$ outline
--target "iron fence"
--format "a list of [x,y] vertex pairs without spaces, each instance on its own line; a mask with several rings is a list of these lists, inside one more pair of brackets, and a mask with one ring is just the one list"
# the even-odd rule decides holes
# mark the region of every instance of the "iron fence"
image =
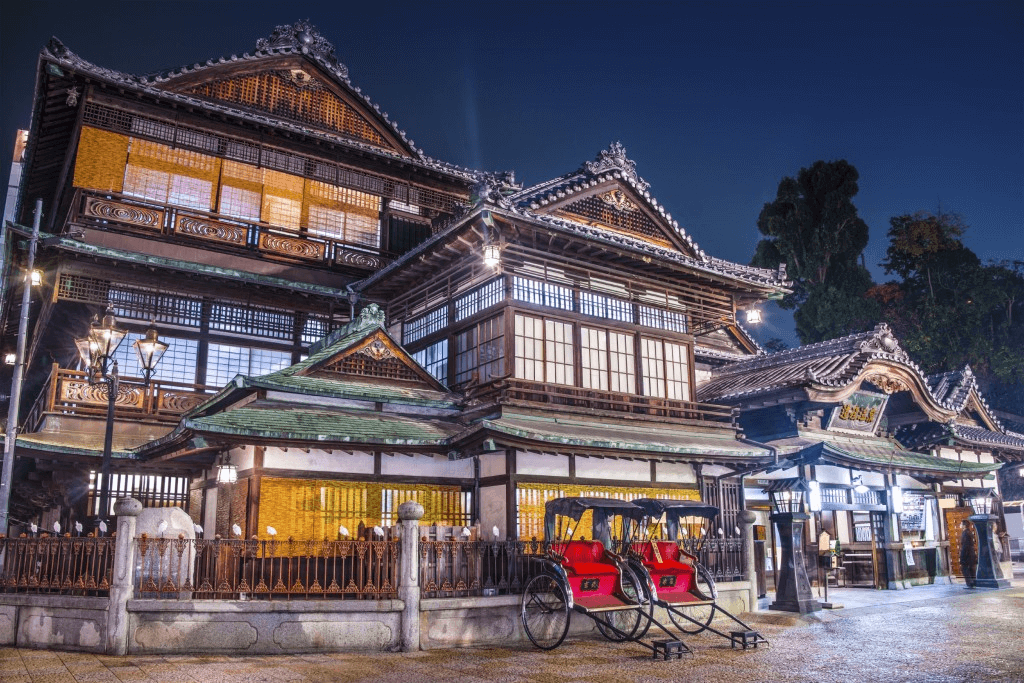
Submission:
[[420,584],[423,597],[432,598],[516,594],[522,591],[526,583],[541,567],[532,559],[546,552],[546,545],[540,541],[518,541],[430,540],[423,538],[420,542]]
[[396,597],[399,554],[398,539],[300,541],[157,538],[136,538],[138,550],[136,594],[139,598],[186,599],[383,599]]
[[18,592],[94,596],[108,595],[114,563],[115,541],[112,537],[61,537],[41,536],[20,538],[0,538],[0,590],[7,593]]

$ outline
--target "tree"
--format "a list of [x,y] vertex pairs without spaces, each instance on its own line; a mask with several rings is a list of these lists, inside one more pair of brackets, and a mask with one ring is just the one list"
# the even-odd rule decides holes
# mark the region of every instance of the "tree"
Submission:
[[868,226],[858,215],[852,200],[859,190],[857,169],[844,160],[827,162],[818,160],[808,168],[802,168],[796,178],[786,177],[780,182],[775,200],[764,205],[757,221],[759,231],[766,237],[758,243],[752,264],[760,267],[775,268],[781,263],[786,263],[788,276],[794,281],[794,291],[781,302],[782,308],[798,308],[795,316],[797,331],[802,343],[810,343],[864,329],[874,324],[878,313],[878,303],[864,296],[872,284],[870,274],[860,261],[868,240]]
[[870,289],[869,297],[875,300],[905,349],[928,373],[957,369],[970,363],[989,399],[1011,411],[1024,410],[1024,262],[1005,262],[986,265],[960,239],[968,228],[956,214],[920,212],[891,218],[886,261],[882,262],[887,272],[903,278]]

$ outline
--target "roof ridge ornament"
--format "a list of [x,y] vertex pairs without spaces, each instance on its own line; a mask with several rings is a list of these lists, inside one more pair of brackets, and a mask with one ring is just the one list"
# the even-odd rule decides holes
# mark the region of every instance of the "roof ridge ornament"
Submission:
[[477,174],[477,180],[471,192],[470,203],[474,205],[485,203],[490,203],[503,208],[510,209],[514,208],[510,197],[522,189],[522,185],[515,182],[515,171],[502,171],[500,172],[481,172]]
[[337,60],[333,44],[325,38],[308,19],[291,24],[277,25],[270,37],[258,39],[256,43],[257,50],[266,51],[277,49],[291,49],[304,54],[318,57],[328,63],[343,78],[348,78],[348,68]]
[[624,177],[632,182],[638,189],[642,193],[647,191],[651,185],[637,175],[635,162],[628,158],[625,148],[620,141],[613,141],[608,148],[600,151],[593,161],[586,161],[581,169],[594,175],[617,170],[621,172]]
[[375,326],[385,328],[385,312],[375,303],[371,303],[362,309],[358,315],[356,321],[356,326],[360,329]]

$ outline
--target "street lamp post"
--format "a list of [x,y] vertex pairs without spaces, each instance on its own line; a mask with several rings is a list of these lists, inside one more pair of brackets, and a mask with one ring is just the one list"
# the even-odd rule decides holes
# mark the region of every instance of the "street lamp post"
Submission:
[[[94,316],[87,338],[76,339],[76,345],[83,360],[86,364],[89,385],[105,384],[108,402],[105,428],[104,445],[99,484],[99,507],[97,513],[97,523],[104,521],[109,512],[109,499],[112,451],[112,444],[115,407],[119,389],[119,377],[117,360],[114,356],[127,332],[118,328],[112,312],[108,309],[101,322]],[[151,325],[144,338],[134,343],[147,387],[157,364],[168,347],[167,343],[159,341],[155,325]]]
[[775,601],[769,606],[770,610],[786,611],[804,614],[820,610],[822,605],[813,598],[804,558],[804,524],[811,517],[806,511],[809,504],[805,502],[805,497],[811,497],[812,491],[807,481],[798,478],[777,480],[764,489],[769,493],[772,509],[770,517],[777,529],[780,552],[777,570],[779,575]]

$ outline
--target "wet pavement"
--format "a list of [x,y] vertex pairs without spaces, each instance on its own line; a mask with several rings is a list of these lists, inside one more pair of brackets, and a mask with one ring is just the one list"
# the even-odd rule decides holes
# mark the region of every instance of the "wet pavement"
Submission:
[[480,648],[410,653],[356,653],[279,656],[136,656],[118,657],[36,650],[0,648],[0,680],[4,683],[71,683],[91,681],[147,681],[199,683],[301,681],[445,681],[534,681],[538,683],[566,683],[596,681],[699,681],[703,682],[788,681],[826,682],[877,681],[951,682],[956,681],[1024,681],[1024,587],[995,591],[966,590],[962,585],[925,587],[904,591],[830,591],[830,599],[847,607],[801,619],[778,620],[770,615],[754,616],[757,628],[772,641],[770,646],[748,651],[731,650],[727,642],[706,634],[685,639],[695,652],[679,661],[653,662],[647,652],[634,644],[615,644],[592,639],[570,640],[550,653],[528,647]]

